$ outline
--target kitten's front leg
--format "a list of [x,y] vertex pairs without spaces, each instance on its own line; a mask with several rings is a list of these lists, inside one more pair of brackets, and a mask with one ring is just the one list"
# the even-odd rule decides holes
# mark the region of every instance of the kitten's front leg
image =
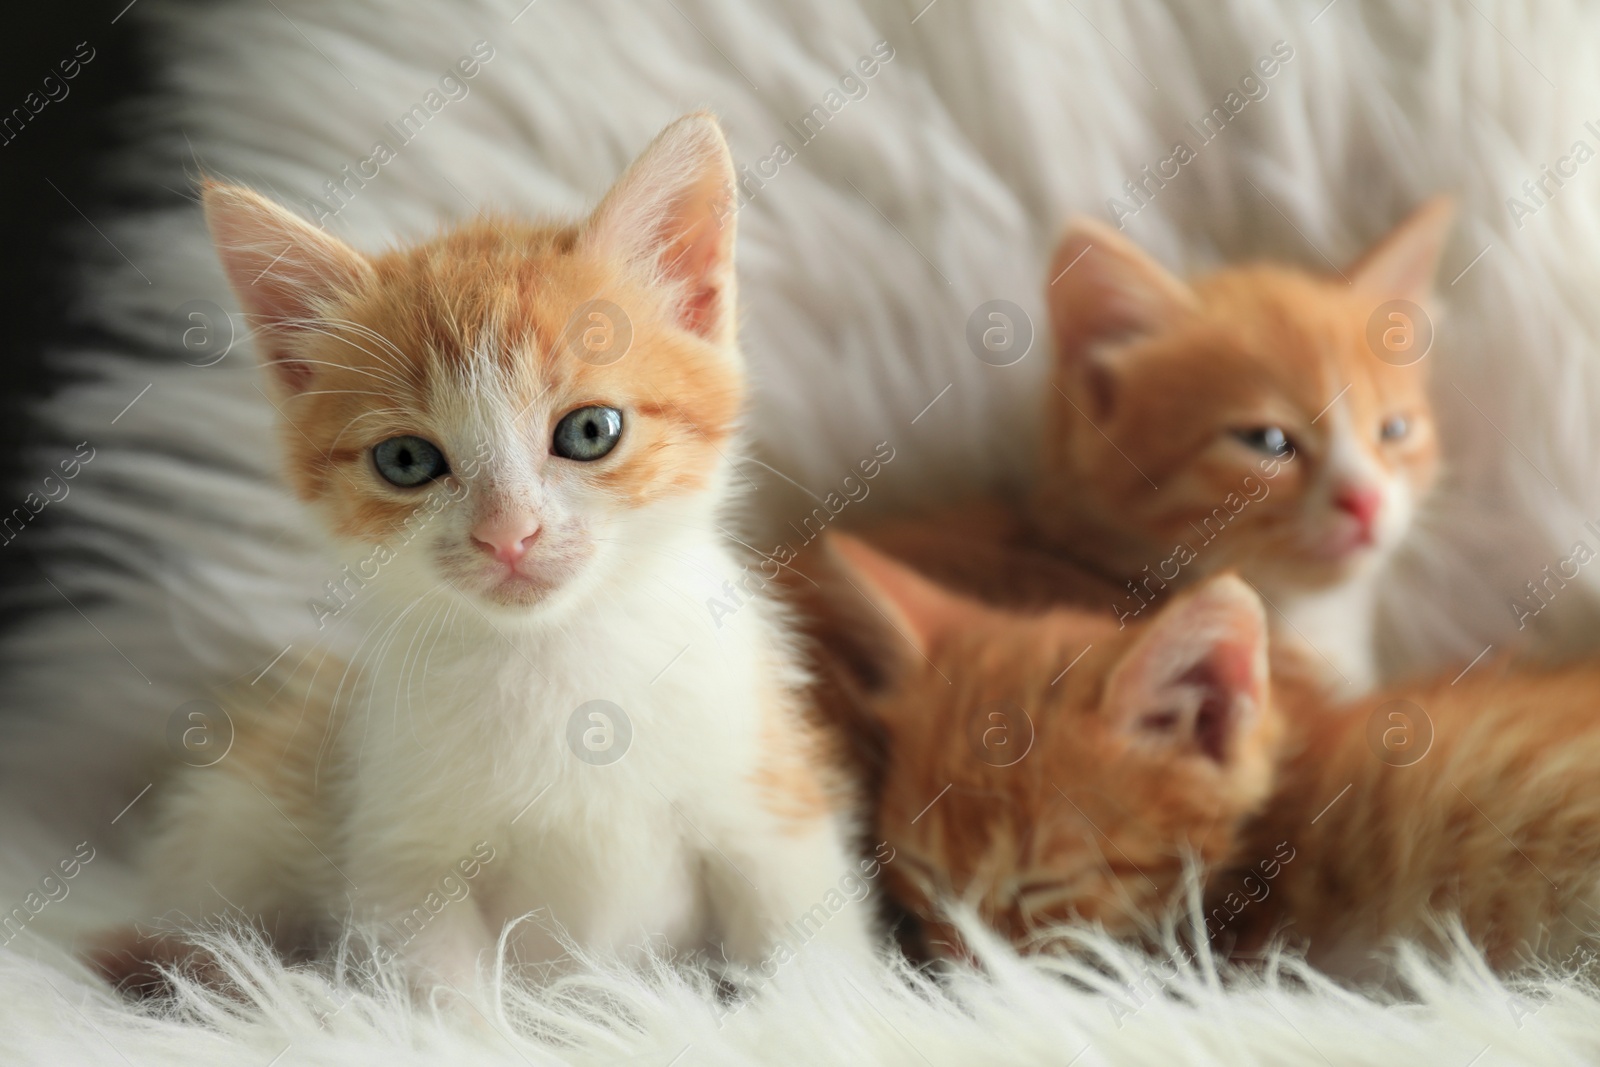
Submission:
[[876,908],[867,862],[875,874],[878,864],[849,856],[832,818],[820,817],[798,824],[792,819],[754,818],[734,832],[707,858],[709,889],[726,956],[733,962],[752,967],[770,958],[782,963],[811,944],[864,963],[872,958]]
[[389,932],[399,931],[395,948],[413,989],[420,994],[441,986],[476,1004],[481,998],[480,967],[486,964],[495,948],[495,938],[475,900],[469,899],[451,903],[414,934],[407,933],[408,924],[415,922],[416,910],[404,913],[397,924],[391,919]]
[[454,849],[390,839],[381,847],[359,846],[351,850],[348,872],[355,885],[355,919],[374,931],[383,954],[398,959],[414,990],[421,995],[441,985],[473,1000],[479,991],[480,966],[495,946],[496,935],[483,910],[487,864],[495,855],[486,842]]

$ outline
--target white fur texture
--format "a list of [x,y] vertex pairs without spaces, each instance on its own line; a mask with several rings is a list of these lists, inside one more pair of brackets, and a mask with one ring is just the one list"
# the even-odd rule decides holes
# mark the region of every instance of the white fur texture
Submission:
[[124,1067],[126,1063],[199,1064],[356,1064],[779,1064],[830,1065],[1113,1064],[1272,1065],[1521,1064],[1592,1062],[1600,1053],[1600,995],[1550,976],[1505,984],[1468,954],[1445,967],[1407,958],[1396,993],[1356,996],[1290,959],[1276,959],[1264,973],[1229,972],[1220,982],[1209,960],[1191,962],[1180,952],[1149,956],[1086,933],[1078,961],[1022,961],[975,933],[988,973],[962,968],[937,981],[902,970],[855,970],[801,956],[746,999],[718,1001],[706,976],[653,961],[636,970],[593,964],[545,988],[503,985],[471,1026],[411,1002],[404,979],[392,970],[375,972],[358,952],[320,970],[288,970],[245,941],[225,941],[228,974],[246,993],[236,1000],[188,983],[177,1003],[158,1015],[138,1014],[61,958],[15,953],[0,956],[0,989],[7,1025],[0,1042],[9,1062]]
[[[1600,204],[1589,164],[1517,227],[1505,201],[1583,138],[1600,94],[1600,11],[1574,3],[1342,1],[1330,6],[1260,0],[1025,3],[680,0],[664,5],[491,2],[326,4],[310,0],[170,6],[147,0],[128,14],[156,26],[167,78],[140,113],[151,132],[118,169],[150,206],[96,222],[128,260],[88,233],[81,314],[107,331],[105,342],[57,355],[82,377],[41,412],[60,443],[35,457],[42,476],[87,438],[97,450],[64,499],[18,537],[44,553],[49,576],[24,594],[44,615],[8,640],[3,783],[11,806],[50,814],[49,846],[5,864],[18,895],[85,838],[108,860],[159,784],[168,715],[216,683],[261,672],[333,564],[272,476],[276,458],[251,361],[239,350],[211,366],[185,365],[174,308],[194,299],[232,306],[188,191],[199,167],[300,202],[356,160],[480,38],[497,55],[328,225],[364,248],[415,236],[487,204],[527,212],[582,210],[667,120],[700,105],[724,117],[737,161],[754,165],[882,39],[895,54],[742,210],[740,259],[744,346],[757,370],[757,456],[740,467],[759,488],[762,547],[800,537],[790,526],[882,439],[897,448],[859,512],[950,498],[971,487],[1022,482],[1030,467],[1043,348],[1009,369],[977,361],[963,336],[970,311],[991,298],[1017,301],[1042,331],[1041,275],[1062,218],[1099,210],[1282,38],[1296,58],[1129,223],[1129,233],[1179,271],[1259,253],[1315,265],[1345,261],[1432,191],[1457,191],[1463,215],[1443,265],[1445,319],[1433,357],[1449,472],[1421,537],[1387,591],[1386,647],[1396,668],[1467,661],[1486,645],[1589,648],[1600,620],[1600,571],[1585,569],[1519,632],[1509,600],[1571,549],[1600,510],[1592,413],[1600,403]],[[1587,992],[1558,983],[1519,1029],[1500,986],[1480,976],[1418,978],[1420,1006],[1402,1011],[1327,988],[1267,993],[1195,982],[1190,1004],[1156,1003],[1118,1030],[1101,999],[1008,967],[996,986],[968,985],[966,1012],[897,988],[806,974],[713,1035],[706,1006],[679,986],[597,979],[641,1007],[642,1028],[612,1039],[592,1029],[567,1053],[523,1047],[528,1060],[673,1056],[688,1042],[705,1061],[860,1062],[859,1042],[891,1061],[948,1060],[1067,1061],[1092,1037],[1095,1057],[1323,1062],[1305,1042],[1342,1062],[1468,1062],[1488,1043],[1510,1060],[1549,1062],[1592,1043],[1600,1008]],[[327,1032],[290,1006],[297,983],[269,976],[266,1011],[214,1015],[222,1033],[142,1020],[54,966],[2,955],[4,1036],[22,1062],[120,1062],[86,1020],[137,1060],[265,1063],[287,1043],[329,1061],[515,1060],[505,1045],[411,1025],[403,1008],[342,1013]],[[76,904],[51,904],[33,923],[67,930],[92,924],[94,897],[115,897],[114,867],[98,860],[77,877]]]

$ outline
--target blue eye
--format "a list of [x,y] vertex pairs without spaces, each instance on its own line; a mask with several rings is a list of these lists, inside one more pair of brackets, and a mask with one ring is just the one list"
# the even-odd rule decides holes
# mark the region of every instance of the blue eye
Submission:
[[1401,416],[1395,416],[1385,420],[1380,429],[1380,439],[1384,441],[1395,441],[1404,438],[1409,432],[1410,428],[1408,420]]
[[559,457],[582,462],[598,460],[614,449],[620,438],[623,426],[623,415],[618,409],[602,406],[579,408],[563,417],[555,428],[552,443],[552,452]]
[[378,472],[385,480],[398,487],[409,488],[420,486],[449,473],[449,467],[440,449],[431,442],[417,436],[398,436],[379,443],[373,450],[374,463]]
[[1243,443],[1252,448],[1271,455],[1281,455],[1290,445],[1290,440],[1285,432],[1277,426],[1266,426],[1232,431],[1233,435]]

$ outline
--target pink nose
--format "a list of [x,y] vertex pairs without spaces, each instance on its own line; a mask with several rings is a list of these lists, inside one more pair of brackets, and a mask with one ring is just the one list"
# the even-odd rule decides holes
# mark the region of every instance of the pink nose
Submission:
[[481,526],[473,531],[472,538],[475,544],[498,561],[512,565],[522,558],[537,539],[541,531],[537,524],[524,521],[512,523],[492,523]]
[[1382,495],[1378,490],[1366,487],[1347,487],[1336,494],[1334,501],[1335,506],[1355,518],[1364,529],[1370,529],[1382,505]]

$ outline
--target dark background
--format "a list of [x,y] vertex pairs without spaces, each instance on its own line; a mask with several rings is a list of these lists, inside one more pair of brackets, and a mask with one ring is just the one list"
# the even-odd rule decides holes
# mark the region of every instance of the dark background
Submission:
[[[29,414],[35,402],[52,388],[49,351],[85,336],[68,315],[73,269],[70,248],[75,241],[101,240],[84,216],[99,222],[110,214],[118,193],[106,176],[105,159],[126,143],[119,105],[149,87],[147,51],[135,9],[124,13],[128,0],[13,4],[0,37],[0,117],[22,107],[29,92],[40,92],[46,75],[61,76],[59,61],[72,58],[81,41],[95,49],[95,56],[69,83],[67,97],[49,103],[0,149],[0,320],[4,325],[4,346],[0,353],[0,453],[11,459],[0,467],[1,511],[20,501],[33,470],[27,447],[36,438]],[[0,588],[12,589],[30,563],[21,539],[0,553]]]

